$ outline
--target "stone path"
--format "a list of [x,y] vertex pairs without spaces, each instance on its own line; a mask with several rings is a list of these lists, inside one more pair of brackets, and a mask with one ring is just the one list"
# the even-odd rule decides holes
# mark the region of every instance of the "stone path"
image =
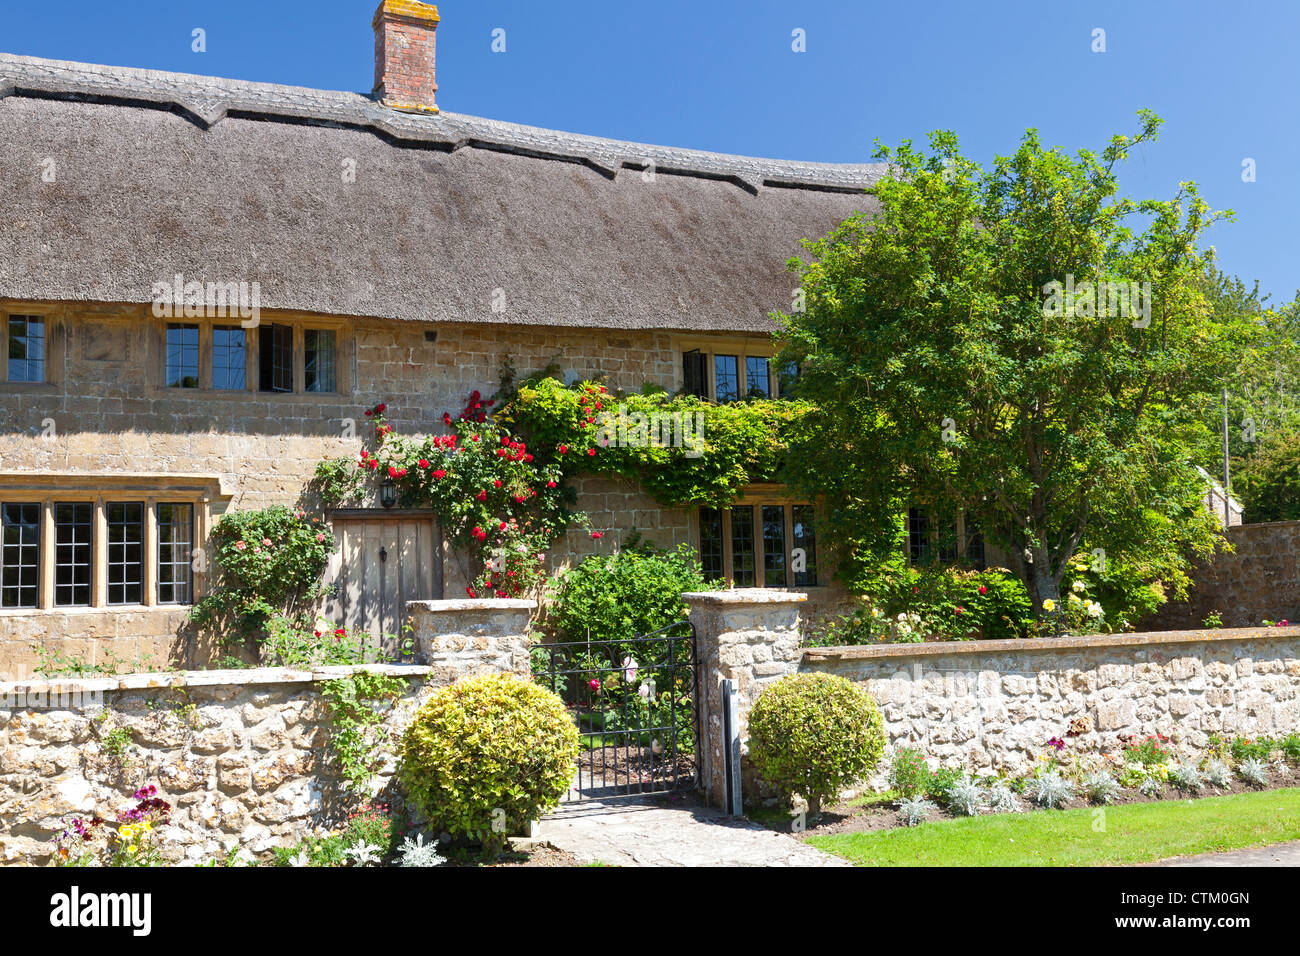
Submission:
[[1270,846],[1189,856],[1154,862],[1149,866],[1176,867],[1196,867],[1279,866],[1293,867],[1300,866],[1300,840]]
[[635,798],[567,804],[540,822],[534,835],[586,863],[596,862],[621,866],[849,866],[846,861],[823,852],[792,837],[762,827],[747,820],[728,817],[722,811],[700,805],[693,797],[665,796],[654,798]]

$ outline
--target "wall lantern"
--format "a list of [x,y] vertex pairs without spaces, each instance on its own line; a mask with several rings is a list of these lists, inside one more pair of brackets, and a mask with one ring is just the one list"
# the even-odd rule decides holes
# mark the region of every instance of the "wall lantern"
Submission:
[[396,502],[396,490],[394,482],[391,477],[385,479],[380,488],[380,502],[383,508],[388,509],[392,508]]

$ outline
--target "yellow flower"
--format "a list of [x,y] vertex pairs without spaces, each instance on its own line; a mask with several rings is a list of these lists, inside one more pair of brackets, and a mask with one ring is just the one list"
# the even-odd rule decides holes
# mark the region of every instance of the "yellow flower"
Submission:
[[1045,599],[1042,603],[1043,609],[1049,613],[1055,610],[1055,602],[1051,599]]

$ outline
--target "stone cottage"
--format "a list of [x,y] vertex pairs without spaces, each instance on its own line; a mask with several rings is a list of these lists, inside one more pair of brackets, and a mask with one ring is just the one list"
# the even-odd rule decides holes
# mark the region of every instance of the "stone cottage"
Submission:
[[[793,282],[784,265],[800,244],[874,202],[862,192],[884,167],[772,161],[602,139],[443,112],[435,105],[435,7],[387,0],[375,11],[375,92],[336,92],[0,54],[0,319],[7,331],[0,373],[0,672],[27,676],[35,640],[83,659],[185,659],[183,621],[206,576],[192,559],[222,512],[298,501],[318,459],[357,451],[347,424],[381,400],[399,431],[428,432],[473,389],[492,393],[504,358],[524,375],[557,363],[571,380],[596,376],[630,391],[648,383],[726,401],[757,391],[779,396],[769,314],[790,306]],[[711,571],[740,585],[799,586],[819,601],[836,599],[825,567],[796,583],[767,562],[764,550],[806,537],[809,512],[778,487],[755,487],[725,513],[665,509],[621,481],[588,479],[579,486],[579,504],[606,536],[570,540],[562,565],[634,528],[657,544],[701,543]],[[329,516],[342,550],[329,575],[341,588],[328,613],[349,626],[395,631],[406,601],[460,593],[464,573],[429,514],[372,504]]]

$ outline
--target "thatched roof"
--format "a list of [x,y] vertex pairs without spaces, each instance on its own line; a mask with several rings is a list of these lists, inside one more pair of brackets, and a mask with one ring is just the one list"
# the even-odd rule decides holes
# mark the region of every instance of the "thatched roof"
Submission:
[[[203,282],[258,281],[262,308],[425,321],[473,321],[608,328],[754,331],[770,329],[768,312],[788,307],[793,283],[784,266],[804,237],[821,236],[850,213],[874,209],[862,191],[885,167],[781,162],[613,141],[452,114],[424,115],[394,111],[363,95],[0,54],[0,298],[149,303],[153,284],[180,275]],[[504,290],[505,311],[491,310],[495,289]],[[355,162],[355,182],[343,181],[347,161]],[[641,172],[647,161],[655,167],[652,183]]]

